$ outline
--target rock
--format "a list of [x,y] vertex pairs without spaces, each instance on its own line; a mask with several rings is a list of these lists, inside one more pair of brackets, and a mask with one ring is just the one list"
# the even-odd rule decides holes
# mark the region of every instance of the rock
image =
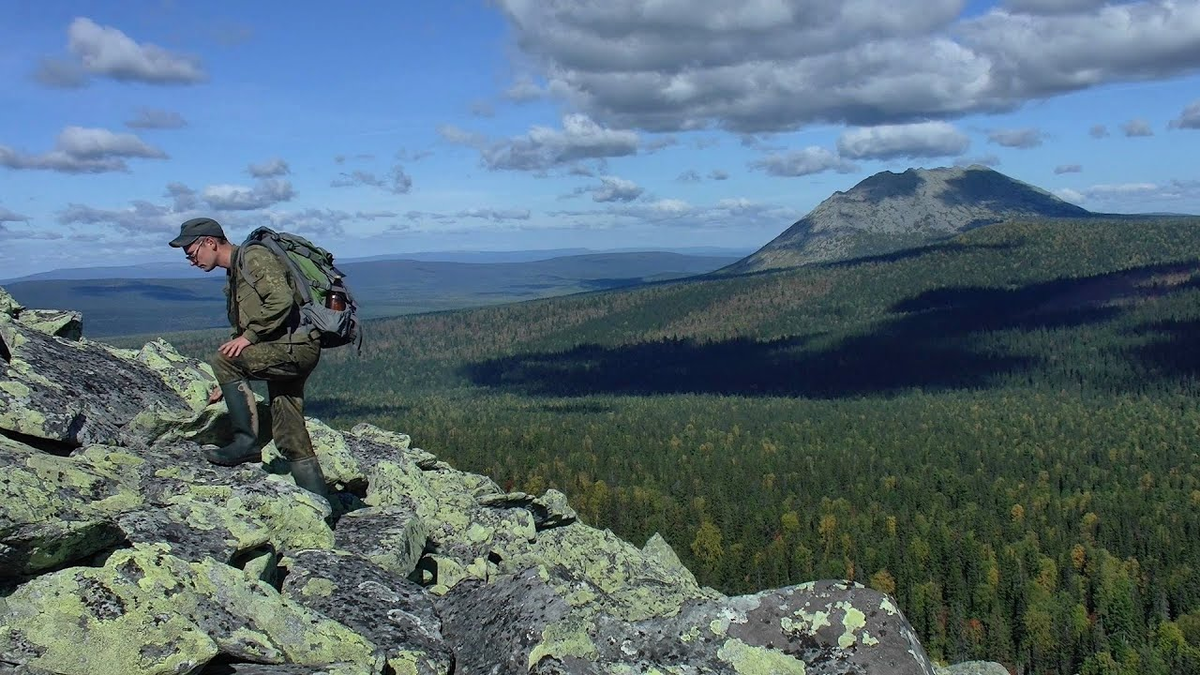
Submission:
[[45,334],[0,313],[0,338],[6,346],[7,356],[0,372],[0,429],[48,442],[43,448],[64,453],[73,448],[94,443],[110,443],[142,448],[155,437],[153,429],[159,419],[182,421],[192,415],[192,407],[148,368],[138,362],[114,358],[112,353],[96,344],[84,341],[73,342]]
[[19,312],[19,321],[24,325],[52,336],[58,337],[72,341],[79,341],[83,336],[82,314],[76,311],[56,310],[33,310],[27,309]]
[[953,665],[948,667],[942,666],[935,667],[935,675],[1010,675],[1009,670],[999,663],[979,661],[973,661]]
[[441,633],[441,621],[435,612],[431,598],[421,587],[358,556],[340,551],[302,551],[286,562],[289,571],[283,590],[285,596],[340,622],[383,648],[387,664],[397,672],[418,673],[422,675],[447,675],[454,670],[454,655],[444,642]]

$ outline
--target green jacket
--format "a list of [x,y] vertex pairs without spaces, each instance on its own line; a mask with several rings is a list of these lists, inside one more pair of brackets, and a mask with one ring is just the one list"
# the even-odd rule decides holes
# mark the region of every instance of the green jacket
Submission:
[[298,306],[283,263],[269,250],[261,246],[253,246],[246,248],[234,247],[227,275],[226,293],[228,318],[233,329],[232,337],[244,336],[251,344],[267,341],[299,343],[314,339],[311,331],[296,332],[292,330],[299,322]]

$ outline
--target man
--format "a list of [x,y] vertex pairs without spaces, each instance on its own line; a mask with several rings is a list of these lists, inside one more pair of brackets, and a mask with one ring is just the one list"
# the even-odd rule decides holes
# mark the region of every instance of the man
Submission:
[[210,362],[218,382],[209,397],[210,404],[225,398],[233,431],[233,440],[225,446],[204,448],[205,458],[218,465],[233,466],[250,461],[261,461],[256,404],[249,379],[267,381],[272,420],[272,434],[280,453],[289,461],[290,471],[297,485],[327,499],[326,484],[303,417],[304,384],[320,359],[320,345],[316,331],[299,330],[299,309],[283,263],[265,246],[238,247],[229,242],[217,220],[201,217],[182,222],[180,234],[168,245],[183,249],[190,263],[207,273],[218,267],[226,270],[227,313],[233,329],[232,338],[220,346]]

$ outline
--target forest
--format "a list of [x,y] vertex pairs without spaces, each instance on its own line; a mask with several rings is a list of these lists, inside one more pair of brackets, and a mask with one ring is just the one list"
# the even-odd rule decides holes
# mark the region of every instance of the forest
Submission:
[[[307,413],[341,429],[363,421],[409,433],[417,444],[462,469],[487,475],[507,489],[538,493],[552,486],[565,492],[583,520],[639,544],[661,532],[701,582],[733,595],[827,577],[852,579],[895,595],[933,658],[946,662],[998,660],[1015,673],[1087,674],[1200,673],[1200,349],[1200,220],[1192,218],[1115,219],[1010,223],[979,228],[948,241],[887,255],[757,274],[719,275],[477,309],[369,321],[360,355],[351,348],[328,351],[310,383]],[[201,358],[217,344],[212,332],[164,336],[184,352]]]

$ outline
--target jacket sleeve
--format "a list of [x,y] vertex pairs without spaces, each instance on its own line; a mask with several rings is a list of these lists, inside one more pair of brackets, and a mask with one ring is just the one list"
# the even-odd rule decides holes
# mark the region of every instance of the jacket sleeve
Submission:
[[261,300],[260,310],[253,315],[246,317],[246,327],[242,334],[251,344],[257,343],[266,335],[270,335],[282,329],[286,324],[293,306],[293,292],[288,282],[286,270],[282,262],[269,250],[260,246],[250,246],[244,248],[243,280]]

